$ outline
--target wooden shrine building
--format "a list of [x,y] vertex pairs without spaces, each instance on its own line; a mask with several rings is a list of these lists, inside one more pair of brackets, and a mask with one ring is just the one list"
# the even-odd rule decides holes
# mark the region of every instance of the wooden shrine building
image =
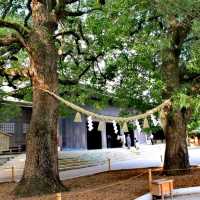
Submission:
[[[118,134],[114,133],[113,123],[106,123],[105,128],[100,132],[97,127],[99,122],[93,122],[93,130],[91,131],[88,130],[87,120],[86,117],[82,116],[82,122],[78,123],[74,123],[74,115],[72,116],[64,117],[60,117],[58,123],[58,144],[60,148],[66,150],[71,149],[69,150],[75,149],[79,150],[83,149],[94,149],[113,148],[117,148],[122,147],[125,143],[126,139],[125,138],[128,133],[124,134],[118,124]],[[30,102],[20,101],[16,104],[21,107],[21,115],[14,119],[10,119],[10,120],[6,122],[0,123],[0,131],[10,135],[11,136],[9,145],[13,147],[20,146],[25,146],[25,142],[26,134],[29,129],[30,119],[31,121],[32,106]],[[120,109],[115,107],[108,107],[108,108],[98,111],[99,114],[117,116],[119,116]],[[134,145],[134,137],[136,137],[140,143],[146,143],[146,137],[144,133],[139,134],[135,131],[130,131],[129,133],[131,137],[132,145]],[[119,139],[119,136],[124,136],[123,141]]]

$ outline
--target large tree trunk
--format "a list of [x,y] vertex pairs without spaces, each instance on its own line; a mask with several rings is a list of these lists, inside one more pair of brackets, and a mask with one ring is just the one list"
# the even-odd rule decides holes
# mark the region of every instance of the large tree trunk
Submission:
[[28,196],[60,191],[64,190],[65,188],[62,184],[59,178],[57,144],[57,131],[58,109],[58,102],[52,97],[42,91],[38,88],[44,88],[56,93],[58,85],[57,64],[57,58],[58,58],[56,49],[54,45],[53,34],[55,25],[48,15],[48,12],[43,5],[37,1],[32,1],[33,21],[34,26],[31,35],[27,44],[29,51],[32,70],[33,100],[33,109],[29,133],[27,135],[27,147],[25,167],[23,177],[17,186],[15,190],[18,195]]
[[169,175],[185,173],[186,170],[190,167],[189,160],[187,145],[186,138],[186,114],[184,109],[182,109],[182,111],[179,110],[172,114],[167,116],[167,124],[165,132],[166,144],[165,159],[164,166],[164,170],[168,170],[165,173]]
[[[186,171],[190,166],[189,161],[187,144],[186,139],[186,122],[187,124],[186,115],[186,109],[184,108],[181,110],[174,107],[172,101],[172,106],[168,111],[166,117],[166,126],[164,130],[166,139],[166,147],[165,154],[164,167],[165,173],[169,175],[172,174],[180,174],[180,170],[177,169],[182,169]],[[173,92],[180,88],[180,75],[181,77],[180,70],[180,56],[183,43],[188,34],[190,30],[190,24],[188,25],[185,23],[181,23],[173,19],[170,25],[171,30],[169,31],[171,39],[171,46],[163,51],[164,53],[162,69],[163,74],[166,85],[166,90],[163,96],[166,98],[170,98],[172,96]]]
[[[166,140],[166,148],[165,153],[164,166],[165,174],[172,175],[179,174],[185,170],[185,171],[190,167],[188,153],[186,138],[186,122],[187,124],[186,113],[187,111],[183,108],[182,110],[173,107],[173,101],[171,107],[167,108],[167,114],[165,120],[166,125],[164,129],[165,136]],[[172,92],[179,88],[180,83],[179,78],[179,71],[178,62],[179,60],[176,53],[172,50],[168,50],[166,53],[168,54],[167,61],[163,63],[163,68],[164,67],[163,71],[165,74],[167,90],[164,96],[169,98],[172,94]]]

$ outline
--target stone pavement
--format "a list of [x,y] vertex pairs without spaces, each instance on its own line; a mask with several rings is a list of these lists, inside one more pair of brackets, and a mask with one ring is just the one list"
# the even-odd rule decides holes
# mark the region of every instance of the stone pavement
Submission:
[[25,154],[19,154],[21,155],[16,155],[14,159],[12,159],[6,163],[4,165],[0,166],[0,182],[6,182],[11,180],[12,172],[12,166],[15,166],[15,172],[16,180],[20,180],[20,179],[22,175],[25,162],[25,156],[26,158]]
[[[174,200],[200,200],[200,194],[190,194],[190,195],[176,196],[172,199]],[[169,198],[165,199],[167,198],[164,199],[168,200],[172,200]]]

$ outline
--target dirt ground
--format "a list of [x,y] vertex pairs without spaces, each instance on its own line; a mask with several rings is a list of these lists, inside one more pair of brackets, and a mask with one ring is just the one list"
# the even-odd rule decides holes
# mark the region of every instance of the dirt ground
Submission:
[[[114,171],[106,172],[95,175],[82,177],[69,180],[64,182],[67,188],[69,188],[69,192],[62,193],[62,200],[133,200],[137,197],[148,192],[148,176],[147,169],[142,169],[138,170],[128,170]],[[200,169],[193,169],[189,174],[170,177],[166,177],[174,179],[174,188],[185,187],[196,186],[200,185]],[[13,200],[17,199],[16,197],[11,194],[16,184],[10,183],[6,183],[4,184],[0,184],[0,200]],[[55,194],[39,197],[21,198],[17,200],[55,200]],[[161,175],[161,172],[158,171],[153,173],[153,179],[166,178],[165,176]]]

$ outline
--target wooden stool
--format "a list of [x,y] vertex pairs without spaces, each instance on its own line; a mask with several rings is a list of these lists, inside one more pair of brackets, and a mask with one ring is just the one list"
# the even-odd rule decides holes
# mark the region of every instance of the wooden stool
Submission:
[[151,190],[152,195],[155,196],[161,196],[161,199],[164,200],[164,196],[170,194],[171,199],[173,199],[173,180],[162,179],[159,179],[152,181]]

